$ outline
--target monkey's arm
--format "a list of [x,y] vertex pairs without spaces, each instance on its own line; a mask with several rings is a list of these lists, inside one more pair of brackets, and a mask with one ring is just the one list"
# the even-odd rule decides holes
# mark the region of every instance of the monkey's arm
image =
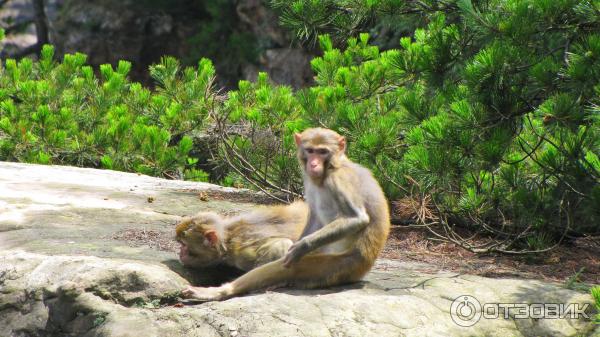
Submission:
[[360,210],[357,216],[353,217],[340,217],[330,223],[319,230],[307,236],[300,241],[305,241],[310,251],[314,250],[325,245],[336,241],[346,236],[356,233],[366,227],[369,222],[369,217],[365,210]]
[[367,226],[370,219],[364,207],[360,208],[348,203],[349,208],[354,213],[353,216],[340,217],[330,223],[317,231],[306,236],[292,245],[289,250],[284,259],[284,266],[288,266],[297,261],[303,256],[318,248],[347,236],[358,232]]

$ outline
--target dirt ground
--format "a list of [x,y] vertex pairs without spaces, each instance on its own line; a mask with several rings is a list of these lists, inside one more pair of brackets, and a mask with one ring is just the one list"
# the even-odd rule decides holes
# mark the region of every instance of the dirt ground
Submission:
[[398,260],[422,262],[436,267],[440,270],[447,270],[489,277],[507,277],[532,278],[563,283],[571,287],[577,287],[579,283],[600,284],[600,238],[581,238],[568,245],[562,245],[551,251],[537,255],[527,256],[491,255],[478,255],[470,252],[454,244],[431,241],[427,237],[427,233],[422,229],[407,227],[394,227],[381,257]]

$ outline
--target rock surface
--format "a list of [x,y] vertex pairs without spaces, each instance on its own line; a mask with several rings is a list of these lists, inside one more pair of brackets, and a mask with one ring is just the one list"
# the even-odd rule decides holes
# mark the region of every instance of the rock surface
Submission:
[[[363,283],[323,290],[278,289],[223,301],[182,307],[174,306],[178,291],[187,285],[192,276],[178,265],[171,238],[175,223],[180,216],[207,209],[223,212],[233,212],[252,208],[252,195],[247,193],[243,199],[235,190],[207,184],[163,180],[129,173],[53,166],[41,166],[0,162],[0,336],[359,336],[600,336],[600,330],[587,319],[514,319],[514,311],[509,319],[482,319],[472,327],[462,327],[454,323],[450,314],[452,301],[462,295],[471,295],[482,303],[592,303],[589,295],[534,280],[494,279],[446,272],[431,274],[426,265],[381,260]],[[155,239],[136,244],[135,238],[152,232]]]

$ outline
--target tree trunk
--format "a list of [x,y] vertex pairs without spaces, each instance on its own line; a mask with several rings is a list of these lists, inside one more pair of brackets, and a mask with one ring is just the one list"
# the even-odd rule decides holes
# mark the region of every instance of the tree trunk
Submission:
[[34,20],[36,28],[37,42],[36,47],[37,51],[41,50],[42,46],[49,42],[48,31],[48,23],[45,11],[44,4],[44,0],[32,0],[33,4],[34,13],[35,17]]

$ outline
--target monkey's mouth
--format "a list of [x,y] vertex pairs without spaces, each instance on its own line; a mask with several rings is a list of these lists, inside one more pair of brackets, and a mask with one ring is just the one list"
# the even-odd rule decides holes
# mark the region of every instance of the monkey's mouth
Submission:
[[309,176],[312,178],[318,178],[322,176],[323,172],[322,170],[309,170]]

